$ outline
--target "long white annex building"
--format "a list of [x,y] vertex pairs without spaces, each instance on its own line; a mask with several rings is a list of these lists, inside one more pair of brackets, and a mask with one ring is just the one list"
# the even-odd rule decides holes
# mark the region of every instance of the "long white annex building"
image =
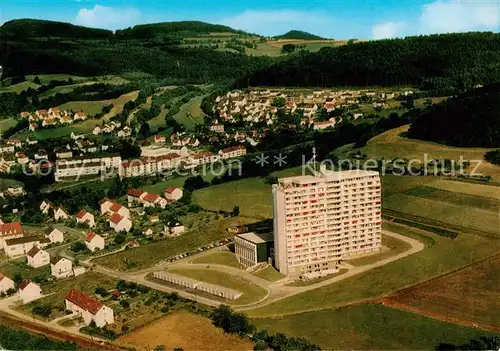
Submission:
[[339,260],[381,250],[381,188],[379,172],[356,170],[336,172],[323,169],[315,175],[299,176],[279,179],[277,184],[273,185],[274,215],[274,258],[276,268],[285,275],[293,276],[326,274],[336,272]]

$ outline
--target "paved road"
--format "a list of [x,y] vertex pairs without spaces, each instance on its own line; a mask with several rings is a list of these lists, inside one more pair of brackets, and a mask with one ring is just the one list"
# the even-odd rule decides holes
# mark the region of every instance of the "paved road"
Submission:
[[288,297],[329,285],[387,264],[414,254],[424,249],[424,244],[414,239],[395,233],[383,230],[383,234],[392,237],[410,244],[411,248],[404,252],[372,264],[357,267],[353,267],[346,273],[318,283],[299,287],[285,286],[289,281],[285,279],[277,282],[271,282],[256,276],[246,271],[236,268],[222,265],[212,264],[195,264],[191,263],[193,256],[172,263],[168,263],[162,267],[153,267],[143,270],[135,272],[123,272],[111,270],[101,266],[88,262],[85,263],[95,271],[115,278],[142,284],[161,291],[170,292],[176,292],[181,296],[191,299],[195,299],[199,302],[212,306],[217,306],[221,304],[219,301],[204,297],[196,296],[188,292],[153,282],[145,278],[152,272],[159,271],[166,267],[179,268],[205,268],[208,266],[213,270],[236,275],[246,279],[253,283],[262,287],[268,291],[266,298],[260,301],[241,306],[234,306],[234,310],[248,310],[264,306]]

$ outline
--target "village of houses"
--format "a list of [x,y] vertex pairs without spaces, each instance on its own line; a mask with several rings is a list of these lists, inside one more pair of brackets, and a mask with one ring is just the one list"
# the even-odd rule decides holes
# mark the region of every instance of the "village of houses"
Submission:
[[[179,222],[158,225],[160,222],[158,216],[147,216],[144,210],[150,207],[164,208],[182,198],[183,192],[181,188],[167,187],[162,196],[137,189],[130,189],[123,201],[128,205],[123,205],[113,200],[105,198],[99,202],[100,211],[95,213],[82,209],[74,217],[63,208],[48,201],[43,201],[39,207],[40,212],[45,215],[47,220],[59,225],[47,227],[41,235],[27,234],[20,222],[6,223],[0,222],[0,253],[3,252],[6,260],[16,260],[20,264],[34,270],[44,267],[50,267],[50,281],[65,279],[85,274],[87,269],[75,263],[78,259],[67,254],[53,255],[48,251],[69,243],[63,225],[74,218],[79,228],[83,228],[82,237],[87,254],[83,257],[87,258],[106,253],[106,250],[117,234],[129,233],[139,217],[146,215],[151,226],[141,226],[143,237],[174,237],[182,235],[187,229]],[[71,289],[66,293],[64,303],[67,313],[80,319],[87,326],[94,322],[97,327],[103,327],[114,322],[113,310],[100,301],[77,289]],[[24,280],[14,284],[14,278],[3,274],[0,264],[0,298],[8,296],[15,305],[27,305],[46,296],[40,284],[32,280]],[[136,239],[123,244],[118,250],[140,245]],[[101,222],[106,223],[106,228],[98,227]],[[116,291],[112,291],[115,297],[120,294]]]
[[[345,118],[345,113],[331,116],[336,110],[348,111],[349,118],[355,120],[364,117],[359,107],[384,108],[395,98],[412,94],[412,91],[382,92],[355,90],[334,91],[330,90],[308,91],[287,89],[289,90],[266,90],[232,91],[216,98],[213,108],[216,117],[203,131],[170,135],[158,134],[143,142],[138,142],[141,147],[141,157],[133,160],[124,160],[110,152],[110,145],[94,136],[104,135],[115,138],[134,138],[134,132],[132,128],[117,121],[111,121],[101,125],[97,124],[90,134],[71,133],[71,141],[52,150],[37,148],[37,140],[29,137],[24,140],[13,138],[0,142],[0,173],[9,173],[15,164],[39,171],[50,168],[55,169],[55,181],[61,181],[83,176],[96,176],[100,174],[118,174],[122,177],[151,176],[157,174],[168,174],[177,168],[192,169],[200,166],[243,156],[247,153],[247,148],[257,146],[270,129],[278,127],[297,127],[278,119],[279,111],[300,117],[300,125],[318,130],[333,128]],[[60,111],[57,107],[46,110],[39,110],[32,113],[23,112],[20,117],[30,120],[30,130],[49,125],[62,125],[88,119],[82,112]],[[226,145],[217,150],[213,150],[213,145]],[[244,125],[235,125],[242,120]],[[49,162],[49,154],[54,155]],[[317,117],[322,111],[322,118]]]
[[[28,137],[25,141],[12,138],[0,144],[0,172],[8,173],[13,165],[20,164],[35,170],[53,167],[56,182],[83,176],[118,175],[122,178],[171,174],[176,168],[191,169],[208,164],[240,158],[247,154],[247,147],[257,145],[261,137],[265,136],[265,129],[255,130],[255,124],[265,125],[269,128],[276,127],[279,107],[291,114],[300,112],[300,125],[318,130],[333,127],[342,120],[342,115],[317,122],[314,118],[320,109],[330,113],[336,109],[358,104],[360,96],[368,97],[373,107],[383,107],[387,99],[393,99],[396,93],[383,93],[352,91],[319,91],[308,94],[266,90],[245,92],[234,91],[218,97],[214,109],[218,118],[206,127],[206,133],[162,134],[154,135],[149,142],[141,144],[141,158],[123,161],[119,154],[106,153],[110,147],[84,134],[71,133],[71,143],[54,148],[55,161],[49,161],[47,150],[37,148],[37,140]],[[110,248],[119,250],[140,245],[138,240],[127,241],[118,247],[112,242],[118,234],[130,232],[134,228],[141,231],[144,237],[174,237],[182,235],[187,229],[179,222],[163,223],[157,215],[146,215],[146,208],[163,208],[183,198],[183,189],[168,186],[161,195],[134,188],[128,190],[126,199],[116,200],[105,198],[99,202],[99,211],[93,212],[83,208],[75,214],[70,214],[62,207],[47,200],[40,203],[39,210],[53,225],[37,235],[28,235],[20,222],[0,223],[0,250],[8,261],[15,260],[33,270],[50,266],[50,281],[60,281],[91,273],[84,263],[86,259],[108,253]],[[115,323],[114,310],[105,304],[103,300],[76,289],[68,289],[60,302],[70,316],[78,316],[82,324],[103,327]],[[3,273],[0,265],[0,296],[14,300],[17,305],[24,306],[48,296],[39,282],[27,279],[15,282],[15,277]],[[86,119],[85,115],[78,113],[73,114],[54,108],[20,116],[30,120],[30,130],[55,124],[60,125]],[[85,246],[85,254],[79,256],[66,250],[52,250],[70,244],[74,238],[68,239],[64,224],[72,220],[76,221],[78,228],[83,229],[80,240]],[[114,121],[94,128],[92,135],[113,134],[120,138],[131,137],[132,129]],[[25,195],[23,188],[12,186],[0,193],[2,197]],[[221,140],[232,146],[223,147],[217,152],[208,151],[210,144]],[[236,129],[231,126],[242,117],[248,126],[242,129]],[[25,150],[26,148],[37,149],[31,158]],[[176,280],[175,276],[155,278],[166,280]],[[276,107],[276,99],[281,99],[283,106]],[[112,295],[119,299],[120,292],[115,290]],[[361,113],[353,114],[354,119],[362,117]]]

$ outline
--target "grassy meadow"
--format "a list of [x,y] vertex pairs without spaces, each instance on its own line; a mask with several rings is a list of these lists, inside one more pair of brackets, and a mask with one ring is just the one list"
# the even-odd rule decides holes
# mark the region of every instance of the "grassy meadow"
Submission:
[[392,224],[390,229],[403,235],[410,230],[412,238],[418,235],[427,237],[426,244],[433,240],[434,244],[415,254],[402,259],[346,279],[336,283],[290,297],[260,308],[248,311],[250,316],[279,316],[314,310],[333,308],[363,300],[376,298],[387,295],[393,292],[442,275],[463,267],[500,252],[500,241],[470,234],[460,234],[455,240],[430,233],[426,233],[403,226]]
[[195,258],[192,261],[192,263],[197,264],[213,264],[229,266],[231,267],[240,269],[242,266],[238,261],[234,253],[230,252],[219,252],[215,253],[212,253]]
[[205,246],[215,241],[220,240],[231,236],[225,229],[234,223],[247,223],[249,220],[243,217],[224,219],[216,219],[217,215],[211,213],[201,212],[197,214],[191,214],[181,219],[181,221],[187,228],[186,233],[179,237],[171,238],[165,238],[147,245],[127,250],[93,260],[94,262],[109,268],[122,271],[143,269],[154,265],[159,262],[179,254]]
[[500,317],[498,313],[500,309],[500,272],[497,268],[500,264],[500,254],[492,257],[463,269],[427,282],[397,292],[389,296],[386,300],[396,302],[397,304],[414,308],[429,316],[438,315],[442,317],[451,318],[500,327]]
[[266,329],[272,333],[281,332],[294,337],[303,337],[325,349],[343,349],[356,350],[369,349],[392,350],[431,350],[441,343],[448,343],[456,345],[464,344],[470,340],[492,334],[478,330],[440,321],[408,312],[394,309],[380,305],[370,304],[360,305],[299,314],[279,318],[265,319],[253,319],[252,323],[260,329]]

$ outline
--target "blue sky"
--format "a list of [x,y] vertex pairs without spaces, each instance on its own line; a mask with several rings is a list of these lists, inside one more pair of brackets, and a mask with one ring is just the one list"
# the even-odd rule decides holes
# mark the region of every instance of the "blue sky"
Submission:
[[198,20],[229,25],[234,28],[270,36],[280,34],[292,29],[300,29],[330,38],[339,39],[357,38],[362,39],[376,39],[435,33],[458,32],[482,30],[499,32],[500,28],[500,0],[323,0],[303,1],[293,0],[217,0],[213,1],[191,0],[58,0],[3,0],[0,4],[1,14],[0,23],[17,18],[34,18],[64,21],[86,26],[113,29],[124,28],[138,24],[167,21]]

